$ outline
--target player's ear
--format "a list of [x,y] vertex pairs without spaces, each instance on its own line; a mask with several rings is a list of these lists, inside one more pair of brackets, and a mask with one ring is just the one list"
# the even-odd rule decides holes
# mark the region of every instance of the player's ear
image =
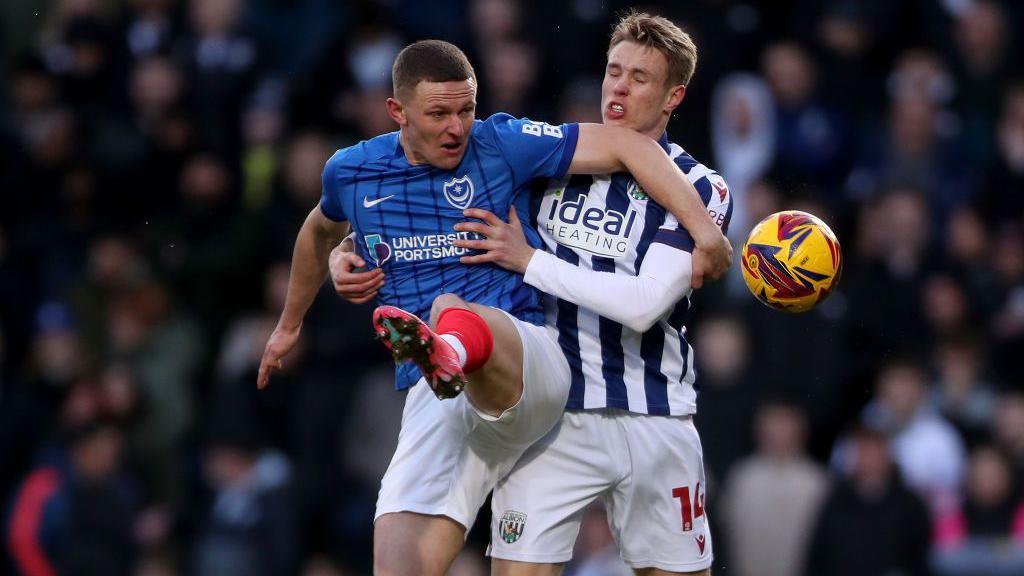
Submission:
[[401,102],[393,98],[388,98],[386,102],[387,110],[390,117],[401,126],[406,126],[408,122],[405,109]]
[[686,85],[678,85],[672,87],[669,92],[665,107],[667,112],[672,113],[675,108],[679,106],[685,97],[686,89]]

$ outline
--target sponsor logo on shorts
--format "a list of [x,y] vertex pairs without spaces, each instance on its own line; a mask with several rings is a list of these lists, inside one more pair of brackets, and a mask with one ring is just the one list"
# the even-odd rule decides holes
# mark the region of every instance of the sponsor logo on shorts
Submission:
[[696,543],[699,549],[701,555],[703,555],[705,550],[705,544],[706,540],[704,534],[699,534],[701,535],[695,536]]
[[500,522],[499,530],[501,539],[508,544],[513,544],[520,538],[524,530],[527,515],[516,511],[509,510],[504,512]]

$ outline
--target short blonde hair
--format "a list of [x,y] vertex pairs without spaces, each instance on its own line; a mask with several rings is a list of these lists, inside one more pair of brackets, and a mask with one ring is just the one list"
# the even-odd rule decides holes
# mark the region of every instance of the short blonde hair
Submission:
[[667,82],[669,86],[678,85],[688,85],[694,73],[697,59],[697,49],[691,37],[667,18],[636,11],[630,11],[624,15],[616,25],[611,36],[608,52],[621,42],[629,41],[659,50],[665,57],[669,66]]

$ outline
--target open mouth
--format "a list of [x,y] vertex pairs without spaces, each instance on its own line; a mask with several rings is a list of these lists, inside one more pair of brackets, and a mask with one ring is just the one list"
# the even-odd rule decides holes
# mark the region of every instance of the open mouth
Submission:
[[619,119],[623,118],[625,114],[625,110],[623,105],[619,103],[615,102],[610,102],[607,108],[607,117],[614,119]]
[[455,154],[459,152],[462,146],[462,142],[455,142],[453,143],[445,143],[441,145],[443,151],[448,154]]

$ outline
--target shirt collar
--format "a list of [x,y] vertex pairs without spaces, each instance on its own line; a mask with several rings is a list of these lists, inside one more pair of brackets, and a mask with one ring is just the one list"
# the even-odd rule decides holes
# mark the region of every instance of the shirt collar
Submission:
[[668,138],[667,131],[665,131],[658,140],[659,145],[664,149],[666,153],[670,153],[670,144]]

